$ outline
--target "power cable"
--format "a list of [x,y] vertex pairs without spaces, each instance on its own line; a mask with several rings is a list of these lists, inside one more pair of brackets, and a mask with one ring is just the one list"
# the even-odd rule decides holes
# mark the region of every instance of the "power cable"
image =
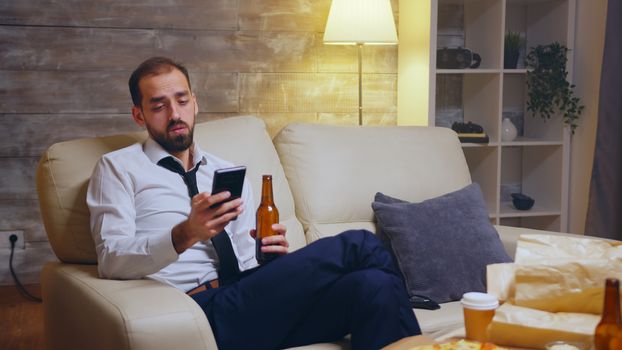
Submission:
[[15,283],[16,287],[22,296],[27,299],[34,302],[42,303],[42,298],[34,296],[28,292],[24,286],[20,282],[14,270],[13,265],[13,259],[15,247],[15,244],[18,239],[17,235],[11,234],[9,238],[11,245],[11,249],[9,263],[10,272],[12,276]]

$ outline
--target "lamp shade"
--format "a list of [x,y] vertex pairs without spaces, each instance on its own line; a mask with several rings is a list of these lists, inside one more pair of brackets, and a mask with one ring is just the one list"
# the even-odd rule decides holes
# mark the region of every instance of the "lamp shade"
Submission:
[[330,9],[326,26],[323,40],[325,44],[340,44],[344,45],[367,44],[377,44],[381,45],[392,44],[397,44],[397,37],[390,0],[333,0]]

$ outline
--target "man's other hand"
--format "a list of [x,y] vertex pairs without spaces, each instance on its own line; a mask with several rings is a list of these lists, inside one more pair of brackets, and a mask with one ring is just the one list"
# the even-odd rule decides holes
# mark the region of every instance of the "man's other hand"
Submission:
[[[272,227],[273,231],[277,234],[270,236],[262,238],[262,245],[261,250],[265,253],[274,253],[282,255],[287,254],[289,249],[289,243],[286,238],[286,233],[287,229],[284,225],[279,223],[280,224],[273,224]],[[256,230],[251,228],[250,235],[254,238],[256,238]]]

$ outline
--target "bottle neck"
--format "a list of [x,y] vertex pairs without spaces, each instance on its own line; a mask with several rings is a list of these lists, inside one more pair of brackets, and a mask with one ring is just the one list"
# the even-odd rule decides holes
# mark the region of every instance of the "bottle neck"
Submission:
[[273,197],[272,180],[272,176],[266,175],[264,175],[262,181],[262,192],[261,203],[264,204],[273,204]]
[[621,323],[620,297],[619,292],[619,281],[616,279],[606,279],[605,295],[602,322],[613,323]]

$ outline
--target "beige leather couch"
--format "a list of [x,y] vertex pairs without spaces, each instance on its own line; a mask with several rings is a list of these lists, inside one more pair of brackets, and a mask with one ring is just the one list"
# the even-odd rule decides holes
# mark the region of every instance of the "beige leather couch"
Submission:
[[[273,174],[275,198],[283,222],[288,228],[288,238],[294,250],[313,240],[349,229],[363,228],[375,231],[371,202],[376,191],[413,201],[420,201],[458,189],[472,182],[457,136],[450,129],[413,127],[348,127],[294,124],[287,127],[272,142],[261,119],[252,117],[235,117],[196,125],[195,138],[203,148],[223,158],[248,166],[247,175],[259,199],[261,174]],[[50,349],[217,349],[207,318],[193,300],[180,291],[152,280],[119,281],[99,279],[97,274],[95,249],[89,232],[89,213],[85,201],[86,186],[93,167],[101,155],[144,139],[144,133],[82,139],[54,144],[46,151],[38,167],[37,184],[44,224],[53,249],[60,262],[49,262],[42,271],[46,345]],[[424,333],[437,337],[461,331],[462,316],[459,304],[454,302],[443,305],[440,311],[415,310]],[[530,230],[502,227],[497,227],[507,250],[512,256],[518,235]],[[335,349],[350,348],[345,340],[340,343],[311,345],[304,349]]]

